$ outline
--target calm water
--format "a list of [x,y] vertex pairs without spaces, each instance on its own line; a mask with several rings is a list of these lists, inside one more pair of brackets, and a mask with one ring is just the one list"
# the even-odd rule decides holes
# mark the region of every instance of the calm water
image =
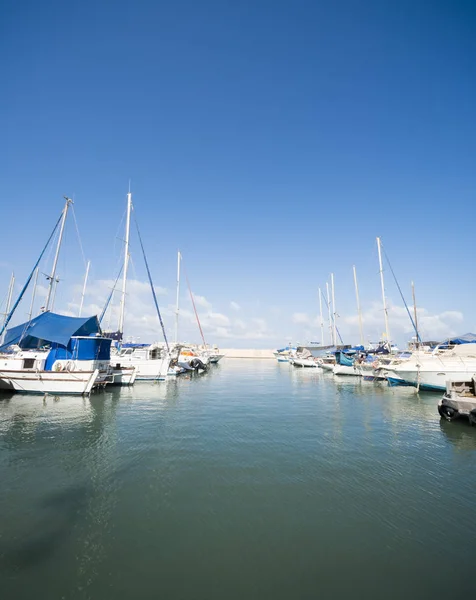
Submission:
[[201,377],[162,384],[138,384],[134,388],[101,393],[88,400],[71,398],[51,399],[18,395],[0,399],[0,598],[97,599],[162,598],[166,600],[364,598],[468,599],[474,597],[473,571],[476,560],[476,431],[465,424],[441,423],[435,407],[439,396],[342,378],[264,361],[228,361]]

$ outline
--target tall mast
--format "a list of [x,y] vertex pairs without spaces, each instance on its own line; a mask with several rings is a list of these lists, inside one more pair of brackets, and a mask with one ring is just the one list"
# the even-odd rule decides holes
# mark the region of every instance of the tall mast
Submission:
[[364,343],[363,327],[362,320],[362,316],[359,296],[359,292],[355,264],[353,267],[353,271],[355,287],[356,298],[358,314],[359,321],[360,341],[360,342],[363,347]]
[[333,319],[333,336],[334,344],[336,347],[337,343],[336,319],[337,313],[336,314],[335,296],[334,275],[335,274],[331,273],[331,287],[332,297]]
[[331,310],[331,303],[330,299],[329,286],[328,282],[326,282],[327,297],[328,313],[329,326],[329,330],[331,345],[335,345],[334,342],[332,323]]
[[[12,273],[9,285],[6,308],[4,315],[3,328],[5,328],[5,325],[7,320],[8,314],[9,316],[13,291],[15,279],[14,273],[12,271]],[[2,334],[1,341],[0,339],[0,344],[3,344],[5,334],[5,330]]]
[[389,331],[388,320],[388,312],[386,302],[385,290],[384,281],[382,260],[381,251],[381,242],[380,237],[376,237],[377,241],[379,262],[380,274],[383,304],[385,325],[385,332],[387,340],[388,349],[391,350],[391,344]]
[[56,270],[64,231],[65,223],[69,206],[73,201],[69,198],[65,196],[65,200],[66,200],[63,212],[60,229],[56,251],[54,259],[52,271],[50,276],[48,277],[49,281],[49,285],[47,297],[44,309],[44,313],[50,310],[50,305],[52,292],[56,282]]
[[324,346],[324,324],[323,320],[322,299],[322,295],[321,288],[319,288],[318,291],[319,298],[320,316],[321,339],[321,346]]
[[28,319],[28,321],[30,321],[32,317],[36,292],[37,283],[39,271],[39,268],[36,269],[34,284],[33,288],[31,301],[29,314]]
[[417,309],[416,305],[415,292],[414,283],[413,281],[411,282],[412,290],[413,305],[414,313],[414,321],[416,333],[417,340],[416,343],[417,348],[419,347],[420,343],[420,338],[418,328],[418,324]]
[[176,298],[175,322],[175,344],[179,343],[178,342],[178,334],[179,312],[179,304],[180,282],[180,272],[181,254],[178,250],[177,265],[177,275]]
[[85,296],[88,277],[89,273],[90,265],[90,261],[88,261],[87,264],[85,276],[84,281],[81,298],[78,317],[81,317],[82,310]]
[[125,303],[126,292],[127,274],[129,258],[130,219],[132,204],[132,196],[130,190],[127,195],[127,213],[126,220],[125,241],[124,256],[123,275],[122,296],[121,300],[119,324],[118,330],[122,337],[124,325]]

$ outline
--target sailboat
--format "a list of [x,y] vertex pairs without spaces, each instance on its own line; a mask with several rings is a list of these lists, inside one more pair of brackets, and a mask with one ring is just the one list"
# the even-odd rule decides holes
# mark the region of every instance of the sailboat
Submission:
[[[0,389],[31,393],[68,394],[88,395],[95,387],[109,383],[112,379],[112,371],[109,364],[111,340],[102,336],[99,322],[96,316],[84,318],[79,318],[60,315],[50,311],[54,297],[52,288],[57,284],[56,271],[69,204],[73,201],[67,198],[65,207],[23,288],[9,313],[6,317],[0,333],[3,343],[0,349]],[[32,319],[30,310],[30,317],[27,322],[7,330],[6,328],[22,299],[33,277],[34,273],[38,273],[38,266],[60,223],[61,223],[52,272],[48,277],[49,285],[44,312]]]
[[[130,384],[135,381],[154,380],[166,380],[172,358],[166,341],[167,349],[158,344],[123,344],[124,325],[128,268],[130,256],[130,231],[131,215],[133,207],[131,191],[127,195],[127,204],[124,253],[122,292],[118,330],[108,335],[118,341],[118,346],[113,352],[111,359],[111,364],[114,370],[115,383],[123,384]],[[141,239],[140,240],[157,311],[158,307]],[[159,319],[163,327],[159,311],[158,310]]]

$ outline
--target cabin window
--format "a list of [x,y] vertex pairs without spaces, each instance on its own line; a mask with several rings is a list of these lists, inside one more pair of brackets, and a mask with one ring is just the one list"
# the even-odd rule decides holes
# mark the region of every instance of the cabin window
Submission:
[[154,349],[149,352],[149,359],[154,360],[158,359],[159,357],[159,351],[158,349]]
[[34,368],[35,360],[36,359],[29,358],[23,360],[23,368],[26,369],[30,369]]

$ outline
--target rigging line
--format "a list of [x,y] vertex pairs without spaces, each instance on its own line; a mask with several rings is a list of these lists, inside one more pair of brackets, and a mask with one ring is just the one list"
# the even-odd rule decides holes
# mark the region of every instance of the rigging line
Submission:
[[165,330],[165,328],[160,311],[155,290],[152,279],[148,263],[139,228],[137,219],[135,215],[135,211],[133,207],[134,219],[136,226],[139,240],[142,251],[145,264],[151,289],[152,294],[157,312],[162,330],[163,335],[165,343],[167,348],[167,352],[170,352],[170,349]]
[[[339,337],[341,344],[344,345],[344,343],[336,324],[336,331]],[[329,308],[329,304],[327,301],[327,300],[323,294],[323,298],[326,305],[326,308]],[[335,316],[333,319],[334,322],[335,318]]]
[[[203,343],[206,349],[206,343],[203,332],[198,314],[195,303],[193,294],[190,285],[188,278],[187,271],[184,264],[183,269],[184,273],[193,307],[197,322]],[[182,264],[183,262],[183,254],[182,256]]]
[[72,204],[71,207],[73,216],[73,220],[74,222],[77,235],[80,248],[85,268],[87,263],[84,252],[83,247],[81,240],[81,236],[80,235],[74,208],[74,204]]
[[22,299],[23,296],[26,291],[31,280],[43,256],[55,233],[60,223],[63,216],[62,212],[56,223],[53,230],[48,239],[47,243],[46,243],[25,284],[13,306],[9,314],[6,318],[0,331],[0,339],[8,324]]
[[[121,242],[124,242],[123,238],[119,236],[119,232],[122,226],[125,217],[127,212],[127,207],[124,211],[118,227],[116,233],[114,237],[113,254],[113,259],[116,253],[116,243],[119,238]],[[121,251],[118,259],[117,260],[118,263],[123,257],[122,247],[121,246]]]
[[117,284],[122,273],[123,268],[122,264],[119,272],[116,278],[113,286],[107,299],[100,316],[98,320],[99,320],[100,325],[102,321],[108,308],[113,295],[116,289]]
[[415,323],[411,315],[410,311],[406,302],[399,284],[390,262],[385,250],[383,243],[382,245],[384,254],[392,274],[400,294],[403,301],[408,315],[414,329],[417,337],[417,341],[421,343],[421,339]]

